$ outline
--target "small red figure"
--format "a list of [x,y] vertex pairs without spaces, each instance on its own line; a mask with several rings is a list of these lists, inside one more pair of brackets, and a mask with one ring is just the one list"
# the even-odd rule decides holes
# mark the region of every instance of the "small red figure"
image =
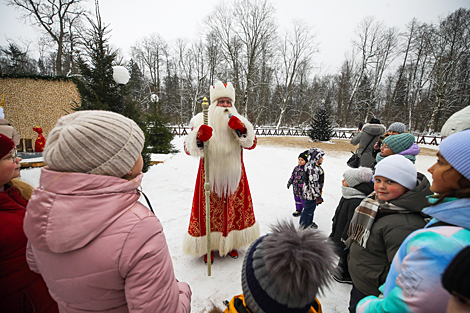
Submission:
[[46,141],[43,135],[42,136],[43,131],[41,127],[37,126],[32,128],[34,129],[33,130],[38,133],[38,136],[35,142],[35,152],[43,152],[45,145]]

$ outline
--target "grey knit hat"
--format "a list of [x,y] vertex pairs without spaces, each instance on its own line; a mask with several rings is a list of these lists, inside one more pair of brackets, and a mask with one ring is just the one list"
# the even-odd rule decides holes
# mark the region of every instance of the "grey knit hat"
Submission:
[[81,111],[61,117],[49,134],[43,155],[45,163],[53,170],[61,172],[75,172],[122,177],[133,167],[142,151],[144,142],[144,134],[138,125],[132,120],[117,113],[106,111]]
[[349,187],[353,187],[360,184],[361,183],[366,182],[370,182],[372,179],[373,173],[372,169],[371,169],[367,167],[360,167],[358,168],[350,169],[346,170],[343,174],[343,176],[347,183]]
[[394,122],[396,123],[392,123],[387,130],[387,132],[390,131],[394,131],[399,133],[400,134],[405,132],[406,131],[406,127],[403,123],[399,122]]
[[246,307],[253,313],[283,312],[284,313],[307,313],[311,306],[318,306],[315,300],[317,293],[327,286],[331,279],[329,273],[334,273],[335,256],[331,247],[326,238],[319,232],[312,229],[297,228],[292,221],[282,221],[271,227],[272,233],[268,234],[257,239],[250,247],[246,253],[242,269],[242,286]]

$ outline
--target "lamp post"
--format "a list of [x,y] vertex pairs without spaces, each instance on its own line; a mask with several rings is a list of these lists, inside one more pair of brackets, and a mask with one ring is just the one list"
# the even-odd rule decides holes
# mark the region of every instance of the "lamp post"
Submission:
[[121,114],[124,114],[124,107],[125,109],[124,102],[124,85],[128,83],[129,79],[129,74],[126,68],[122,66],[114,66],[113,69],[113,78],[116,83],[120,86],[121,90]]

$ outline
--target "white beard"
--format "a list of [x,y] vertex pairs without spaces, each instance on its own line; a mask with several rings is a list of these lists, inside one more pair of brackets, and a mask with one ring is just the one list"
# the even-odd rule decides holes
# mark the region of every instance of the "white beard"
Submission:
[[209,108],[209,126],[213,128],[213,133],[209,143],[209,178],[211,186],[211,190],[216,192],[220,196],[230,195],[234,193],[238,187],[241,177],[241,149],[240,144],[236,138],[237,136],[232,129],[228,126],[229,114],[239,115],[234,107],[218,107],[215,101]]

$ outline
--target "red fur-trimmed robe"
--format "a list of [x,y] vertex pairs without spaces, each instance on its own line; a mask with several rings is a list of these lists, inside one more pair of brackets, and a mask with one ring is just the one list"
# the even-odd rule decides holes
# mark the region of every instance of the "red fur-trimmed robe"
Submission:
[[[251,244],[260,235],[259,226],[255,219],[251,195],[243,161],[243,148],[250,150],[255,148],[257,141],[253,134],[252,146],[240,146],[241,159],[241,178],[236,191],[228,196],[221,197],[211,190],[210,198],[211,204],[211,250],[218,250],[220,255],[224,256],[232,250]],[[206,222],[206,203],[204,185],[205,181],[204,158],[201,157],[199,165],[191,212],[189,227],[184,239],[183,248],[186,253],[197,256],[201,256],[207,253]],[[188,155],[193,155],[190,150],[185,145],[185,150]],[[198,131],[193,128],[193,133]],[[245,125],[247,121],[243,121]]]

